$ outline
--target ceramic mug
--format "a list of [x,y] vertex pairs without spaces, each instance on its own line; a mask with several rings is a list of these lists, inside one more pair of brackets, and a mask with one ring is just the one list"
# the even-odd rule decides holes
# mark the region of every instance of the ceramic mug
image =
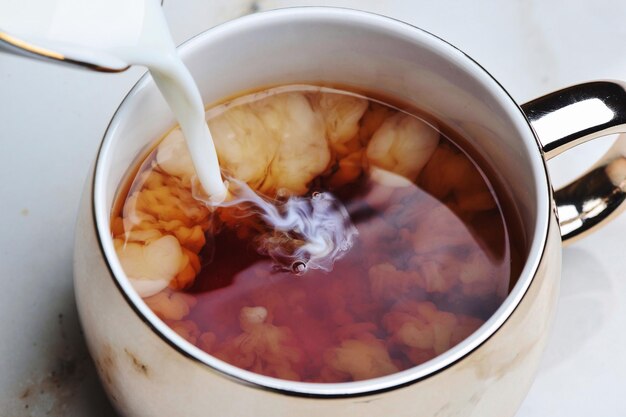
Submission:
[[267,12],[241,18],[214,28],[186,42],[179,51],[198,83],[206,104],[240,92],[270,85],[313,82],[374,90],[407,103],[414,103],[460,132],[495,170],[522,220],[526,244],[526,262],[517,283],[494,315],[470,337],[445,353],[421,365],[387,376],[358,382],[319,384],[280,380],[242,370],[217,359],[188,343],[157,318],[131,287],[115,254],[109,222],[116,193],[132,168],[153,144],[175,122],[149,75],[142,78],[123,101],[107,129],[93,171],[85,189],[77,225],[74,269],[77,304],[88,345],[107,393],[118,411],[125,416],[247,417],[310,416],[455,416],[506,417],[514,414],[533,380],[554,315],[560,279],[562,243],[583,235],[615,214],[623,201],[626,170],[620,140],[602,161],[576,182],[553,194],[544,160],[584,141],[610,133],[625,131],[626,92],[619,82],[595,82],[574,86],[519,106],[479,64],[451,45],[433,35],[404,23],[370,13],[328,8],[301,8]]

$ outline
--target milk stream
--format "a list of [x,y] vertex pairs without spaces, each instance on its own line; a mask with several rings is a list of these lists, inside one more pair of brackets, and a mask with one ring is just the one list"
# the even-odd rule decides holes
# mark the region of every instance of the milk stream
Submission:
[[4,18],[0,17],[0,28],[40,45],[60,45],[79,55],[83,50],[85,57],[95,50],[114,56],[129,64],[146,66],[175,116],[185,137],[199,181],[207,197],[202,200],[211,207],[228,206],[245,203],[255,206],[259,215],[272,229],[283,234],[284,240],[297,239],[302,242],[293,253],[285,252],[286,246],[272,238],[260,243],[261,250],[283,267],[300,274],[309,268],[331,271],[333,263],[349,250],[357,233],[345,208],[329,193],[316,193],[310,198],[292,197],[278,206],[257,194],[245,183],[232,179],[230,189],[222,178],[217,153],[205,117],[205,111],[200,93],[190,73],[179,57],[158,0],[33,0],[29,1],[0,0],[0,5]]

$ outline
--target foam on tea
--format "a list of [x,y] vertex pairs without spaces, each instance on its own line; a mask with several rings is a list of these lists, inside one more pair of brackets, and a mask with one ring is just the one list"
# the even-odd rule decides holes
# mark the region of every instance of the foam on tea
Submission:
[[[194,181],[194,171],[179,128],[170,132],[143,161],[129,187],[120,196],[112,221],[112,236],[124,270],[149,307],[177,333],[206,352],[243,369],[279,378],[309,382],[341,382],[373,378],[416,366],[448,350],[474,332],[501,304],[520,269],[511,217],[502,207],[491,181],[469,155],[467,143],[444,125],[413,110],[405,111],[384,102],[346,91],[301,85],[280,87],[240,97],[208,110],[206,115],[223,170],[239,199],[218,206],[206,204]],[[300,222],[302,218],[312,219],[323,246],[342,250],[328,265],[311,256],[323,252],[302,237],[312,225]],[[333,239],[333,233],[344,228],[350,244]],[[289,212],[301,213],[295,220]]]

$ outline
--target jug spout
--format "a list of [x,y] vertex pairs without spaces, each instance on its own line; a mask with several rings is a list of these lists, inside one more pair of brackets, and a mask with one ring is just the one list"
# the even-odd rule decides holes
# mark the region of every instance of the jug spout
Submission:
[[147,21],[154,20],[156,15],[161,14],[158,10],[163,0],[91,0],[87,2],[83,0],[32,0],[26,1],[0,0],[0,52],[105,72],[119,72],[129,68],[130,64],[117,52],[140,45],[150,40],[143,31]]
[[128,69],[130,65],[116,57],[105,53],[100,53],[87,50],[80,50],[68,51],[67,48],[58,45],[51,48],[44,46],[40,43],[37,45],[4,32],[0,28],[0,52],[7,53],[28,58],[52,62],[64,65],[75,66],[103,72],[120,72]]

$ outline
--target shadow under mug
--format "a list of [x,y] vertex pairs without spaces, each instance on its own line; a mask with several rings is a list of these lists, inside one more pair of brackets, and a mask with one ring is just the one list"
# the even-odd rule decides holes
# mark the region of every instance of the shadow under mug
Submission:
[[296,8],[268,12],[240,18],[214,28],[186,42],[179,51],[199,85],[205,104],[242,92],[270,85],[311,82],[373,90],[418,106],[461,133],[493,168],[520,214],[527,243],[525,266],[514,288],[494,315],[469,338],[433,360],[396,374],[359,382],[322,384],[285,381],[245,371],[218,360],[182,339],[158,318],[133,290],[114,253],[109,221],[116,194],[123,180],[155,141],[176,122],[149,76],[144,76],[123,101],[109,125],[83,198],[77,225],[74,268],[77,303],[88,346],[109,397],[121,414],[128,416],[299,416],[459,416],[504,417],[513,415],[530,387],[553,319],[560,279],[562,242],[578,238],[615,215],[623,202],[626,173],[623,144],[618,140],[606,157],[574,183],[553,194],[544,160],[589,139],[626,130],[626,91],[620,82],[602,81],[573,86],[519,107],[506,92],[481,66],[457,49],[433,35],[399,21],[364,12],[327,8]]

